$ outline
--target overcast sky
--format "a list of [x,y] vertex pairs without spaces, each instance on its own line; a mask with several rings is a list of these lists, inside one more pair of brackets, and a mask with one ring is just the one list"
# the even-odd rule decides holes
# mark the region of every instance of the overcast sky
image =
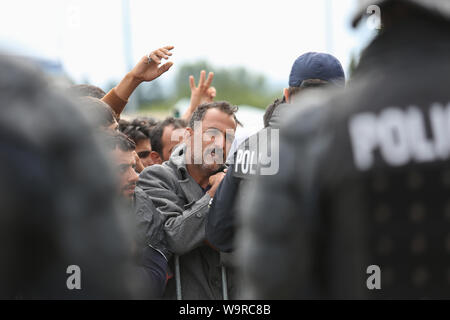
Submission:
[[[119,80],[127,70],[125,43],[129,43],[130,60],[134,63],[143,55],[156,48],[169,44],[175,46],[172,60],[175,64],[170,74],[163,75],[170,80],[175,73],[176,66],[182,62],[204,59],[217,66],[231,66],[240,65],[265,74],[275,83],[286,83],[293,60],[306,51],[329,51],[341,61],[346,71],[351,53],[359,51],[370,33],[362,26],[356,31],[350,28],[350,19],[356,7],[356,0],[192,0],[165,1],[139,0],[129,0],[130,34],[129,42],[124,42],[124,0],[18,0],[10,1],[2,0],[0,15],[0,48],[27,56],[40,57],[60,61],[68,74],[77,82],[87,79],[92,83],[103,86],[110,80]],[[326,2],[331,4],[329,12],[332,21],[327,25]]]

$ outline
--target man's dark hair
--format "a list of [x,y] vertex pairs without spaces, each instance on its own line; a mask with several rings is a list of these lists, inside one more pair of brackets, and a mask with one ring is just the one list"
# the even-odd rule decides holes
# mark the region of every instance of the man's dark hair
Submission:
[[[289,95],[292,99],[302,91],[309,88],[313,88],[324,87],[330,85],[329,81],[325,81],[320,79],[309,79],[302,81],[302,82],[299,87],[289,87],[288,90]],[[286,99],[283,95],[283,103],[286,103]]]
[[[302,91],[308,88],[324,87],[330,83],[324,80],[316,79],[309,79],[303,81],[299,87],[289,87],[288,90],[289,96],[293,98]],[[263,117],[264,127],[268,127],[273,114],[277,107],[281,104],[286,103],[286,99],[283,95],[282,99],[277,98],[274,102],[267,107],[265,113]]]
[[119,126],[118,128],[120,132],[123,132],[127,127],[128,125],[129,127],[130,123],[129,121],[124,119],[120,119],[118,122]]
[[277,98],[274,102],[267,107],[265,113],[263,117],[264,126],[265,128],[268,127],[273,114],[273,113],[278,106],[283,103],[284,100],[282,99]]
[[150,139],[150,132],[151,128],[148,126],[148,122],[144,120],[139,119],[135,119],[131,122],[127,122],[126,124],[122,123],[121,125],[119,122],[119,130],[129,137],[132,140],[137,144],[140,141],[146,139]]
[[154,118],[150,117],[139,117],[132,121],[138,123],[140,124],[138,125],[145,125],[151,129],[159,123],[159,121]]
[[197,108],[192,115],[189,121],[189,127],[193,129],[194,127],[194,123],[197,121],[202,121],[204,118],[207,111],[211,109],[218,109],[223,112],[229,115],[232,115],[237,125],[241,125],[241,124],[236,117],[236,112],[238,111],[238,107],[231,104],[225,101],[218,101],[220,102],[215,102],[202,104],[199,106]]
[[135,142],[122,132],[110,130],[108,130],[102,133],[102,135],[103,141],[108,150],[114,150],[117,148],[125,152],[132,151],[134,151],[136,146]]
[[164,130],[167,126],[173,126],[175,130],[176,129],[186,128],[186,126],[187,126],[185,121],[181,119],[170,117],[168,117],[163,121],[157,124],[150,132],[150,138],[152,150],[153,151],[157,152],[161,157],[162,159],[163,155],[163,152],[162,137]]
[[92,97],[99,99],[102,99],[106,94],[102,89],[96,86],[87,84],[82,84],[78,85],[74,85],[68,88],[68,93],[75,97],[83,97],[87,96]]
[[82,97],[78,98],[80,107],[83,113],[91,124],[96,127],[108,127],[114,123],[115,119],[113,111],[109,105],[102,101],[96,98],[85,96],[87,97]]

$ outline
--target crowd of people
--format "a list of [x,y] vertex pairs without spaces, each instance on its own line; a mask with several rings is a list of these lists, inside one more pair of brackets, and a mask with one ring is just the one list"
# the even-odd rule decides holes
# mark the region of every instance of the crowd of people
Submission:
[[[449,297],[448,261],[450,256],[447,194],[450,184],[449,91],[446,87],[450,71],[450,7],[446,2],[430,0],[394,1],[375,1],[382,9],[383,29],[363,53],[354,75],[348,82],[340,62],[328,53],[306,52],[294,61],[288,81],[289,85],[265,111],[263,129],[239,144],[235,138],[239,113],[232,101],[215,101],[214,74],[201,71],[197,85],[193,75],[189,79],[191,94],[189,109],[180,117],[123,119],[129,97],[141,83],[153,81],[170,70],[173,45],[160,48],[143,57],[112,90],[106,93],[99,87],[83,84],[56,91],[35,68],[6,55],[0,58],[0,165],[0,298],[109,298],[215,300],[240,299]],[[67,286],[68,267],[76,265],[81,271],[80,289]],[[369,285],[368,266],[380,267],[382,288]],[[356,26],[371,1],[366,1],[355,20]]]

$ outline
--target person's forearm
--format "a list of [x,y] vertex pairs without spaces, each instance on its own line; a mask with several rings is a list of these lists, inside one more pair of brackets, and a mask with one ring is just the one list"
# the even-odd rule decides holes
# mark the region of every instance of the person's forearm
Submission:
[[120,98],[124,100],[128,100],[131,95],[134,91],[142,82],[143,81],[135,77],[132,73],[128,73],[120,82],[115,88],[116,93]]
[[186,112],[185,112],[181,118],[186,121],[190,121],[189,120],[196,108],[197,108],[198,104],[194,103],[191,102],[189,107]]
[[111,89],[101,100],[108,104],[111,107],[115,114],[116,119],[118,120],[127,103],[129,98],[134,91],[137,87],[142,81],[134,76],[130,73],[128,73],[115,88]]

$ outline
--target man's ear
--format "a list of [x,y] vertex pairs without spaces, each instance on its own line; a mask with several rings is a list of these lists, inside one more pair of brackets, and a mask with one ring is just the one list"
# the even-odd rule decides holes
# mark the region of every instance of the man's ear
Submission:
[[290,98],[289,94],[289,90],[286,88],[284,88],[283,93],[287,104],[288,103],[290,102],[289,99]]
[[152,160],[153,163],[156,164],[162,164],[163,161],[162,160],[161,156],[155,151],[151,151],[150,156]]
[[185,140],[191,136],[192,136],[193,132],[193,129],[189,127],[185,128],[184,134],[184,138]]
[[190,145],[191,143],[191,138],[193,135],[193,129],[189,127],[185,128],[183,140],[186,144]]

